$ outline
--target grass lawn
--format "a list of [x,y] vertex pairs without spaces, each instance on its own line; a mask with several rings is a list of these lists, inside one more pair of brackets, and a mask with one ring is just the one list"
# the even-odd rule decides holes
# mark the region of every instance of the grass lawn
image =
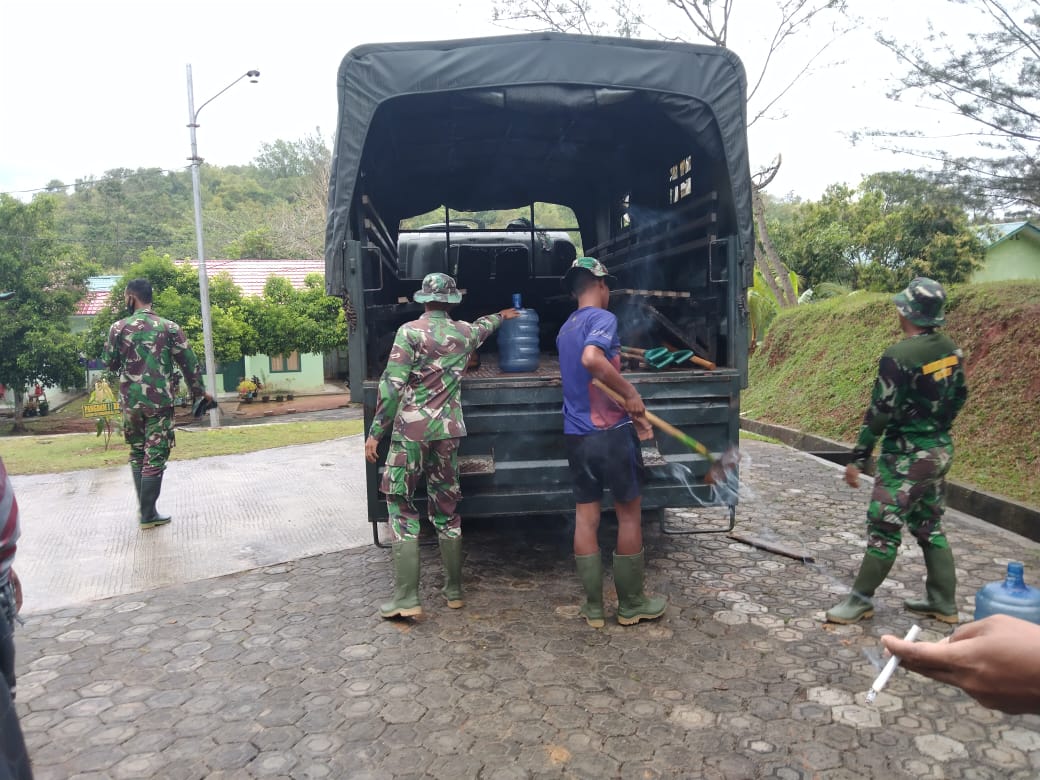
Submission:
[[[227,427],[214,430],[204,429],[177,430],[176,445],[171,454],[171,460],[186,460],[212,456],[238,454],[279,447],[318,442],[362,433],[363,421],[356,420],[303,422]],[[106,451],[104,438],[91,433],[77,433],[48,436],[9,436],[0,438],[0,454],[9,473],[17,475],[52,473],[120,465],[128,462],[128,447],[118,432],[113,435]]]

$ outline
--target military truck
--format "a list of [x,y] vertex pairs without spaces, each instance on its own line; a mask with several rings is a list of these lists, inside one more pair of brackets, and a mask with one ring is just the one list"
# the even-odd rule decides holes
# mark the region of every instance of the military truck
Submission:
[[[659,369],[636,357],[623,371],[639,390],[649,410],[720,454],[738,443],[740,392],[746,384],[748,346],[746,292],[753,270],[753,233],[745,106],[746,78],[740,59],[726,49],[677,43],[556,34],[535,34],[436,42],[369,44],[352,49],[343,59],[338,76],[339,118],[331,171],[325,260],[327,292],[343,299],[350,326],[349,367],[352,401],[363,403],[366,431],[374,413],[377,386],[398,326],[423,311],[411,298],[427,272],[450,272],[467,294],[452,316],[466,320],[510,306],[513,292],[540,315],[538,370],[513,374],[499,370],[495,338],[480,348],[480,362],[463,379],[463,407],[468,433],[460,448],[464,518],[572,513],[574,507],[562,438],[562,390],[554,336],[576,306],[560,279],[578,252],[600,259],[619,280],[610,294],[623,346],[692,352],[696,359]],[[709,462],[672,437],[658,434],[658,445],[667,464],[650,467],[642,506],[663,523],[663,509],[700,506],[714,495],[705,480]],[[369,515],[376,544],[387,510],[377,489],[381,463],[366,465]],[[698,532],[733,528],[736,496],[730,496],[727,528],[678,527],[670,520],[666,532]],[[513,215],[507,224],[488,225],[486,215]]]

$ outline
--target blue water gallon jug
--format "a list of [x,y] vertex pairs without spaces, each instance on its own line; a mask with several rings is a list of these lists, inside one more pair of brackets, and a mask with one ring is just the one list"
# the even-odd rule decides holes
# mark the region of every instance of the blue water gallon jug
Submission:
[[533,309],[521,309],[519,317],[504,321],[499,330],[498,340],[500,369],[505,372],[529,372],[537,370],[539,363],[539,316]]
[[1007,614],[1034,623],[1040,624],[1040,589],[1029,586],[1024,581],[1024,568],[1022,562],[1008,562],[1006,580],[989,583],[978,590],[975,600],[975,619],[979,620],[994,614]]

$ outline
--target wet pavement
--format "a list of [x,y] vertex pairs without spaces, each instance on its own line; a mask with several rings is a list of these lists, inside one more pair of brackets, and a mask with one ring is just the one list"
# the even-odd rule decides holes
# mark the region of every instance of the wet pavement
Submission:
[[[138,574],[121,596],[29,611],[18,641],[18,706],[38,778],[658,778],[1032,778],[1040,775],[1040,716],[1007,716],[984,709],[956,689],[898,670],[873,707],[863,697],[878,671],[880,634],[904,634],[914,621],[900,600],[923,589],[924,561],[914,545],[905,546],[887,582],[879,589],[876,618],[851,627],[822,626],[822,612],[843,597],[861,559],[867,488],[848,490],[838,467],[781,445],[745,441],[747,495],[738,510],[736,531],[811,555],[812,565],[716,534],[675,536],[645,524],[648,587],[670,599],[667,613],[660,621],[593,630],[575,615],[582,596],[573,568],[568,518],[517,518],[465,523],[466,608],[449,611],[439,593],[442,577],[436,546],[422,548],[424,617],[414,621],[383,621],[375,610],[391,592],[390,552],[343,536],[371,539],[361,490],[361,436],[266,454],[273,467],[226,502],[212,483],[177,464],[174,524],[104,550],[125,565],[146,544],[189,559],[213,555],[235,573],[204,579],[187,566],[169,583],[169,558]],[[113,502],[82,503],[82,491],[24,476],[15,481],[27,528],[18,568],[39,554],[33,545],[62,545],[62,535],[34,536],[41,507],[104,538],[133,535],[129,493]],[[946,526],[957,558],[961,618],[970,620],[975,589],[1002,576],[1007,559],[1025,560],[1027,576],[1038,570],[1040,546],[962,514],[949,513]],[[281,560],[239,556],[219,545],[252,522]],[[325,529],[325,547],[317,551],[277,527],[301,523]],[[723,510],[668,512],[668,525],[719,524]],[[600,535],[607,565],[608,614],[615,608],[609,563],[614,525],[606,518]],[[208,473],[228,478],[246,471],[215,457]],[[940,638],[950,627],[919,617],[925,641]],[[65,559],[70,590],[83,566]],[[278,478],[282,456],[301,462]],[[30,599],[36,577],[23,570]]]

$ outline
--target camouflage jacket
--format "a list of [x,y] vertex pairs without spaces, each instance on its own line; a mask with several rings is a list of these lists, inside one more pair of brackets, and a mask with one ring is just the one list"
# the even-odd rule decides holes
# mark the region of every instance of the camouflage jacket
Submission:
[[109,370],[120,372],[120,393],[123,410],[136,409],[148,411],[164,411],[174,406],[174,362],[179,367],[188,386],[194,395],[202,395],[205,391],[201,381],[202,371],[198,361],[179,325],[156,315],[150,308],[143,308],[113,324],[109,331],[102,360]]
[[870,404],[866,412],[853,453],[852,463],[861,470],[872,453],[876,440],[884,434],[882,452],[902,453],[951,445],[950,429],[954,420],[966,401],[968,393],[965,378],[962,352],[947,336],[937,333],[923,333],[902,340],[885,351],[881,358]]
[[473,324],[452,320],[444,311],[427,311],[417,320],[406,323],[399,328],[378,388],[378,401],[368,435],[380,440],[392,424],[392,438],[396,440],[429,441],[465,436],[466,432],[461,405],[461,381],[469,355],[497,330],[503,319],[498,313],[479,318]]

